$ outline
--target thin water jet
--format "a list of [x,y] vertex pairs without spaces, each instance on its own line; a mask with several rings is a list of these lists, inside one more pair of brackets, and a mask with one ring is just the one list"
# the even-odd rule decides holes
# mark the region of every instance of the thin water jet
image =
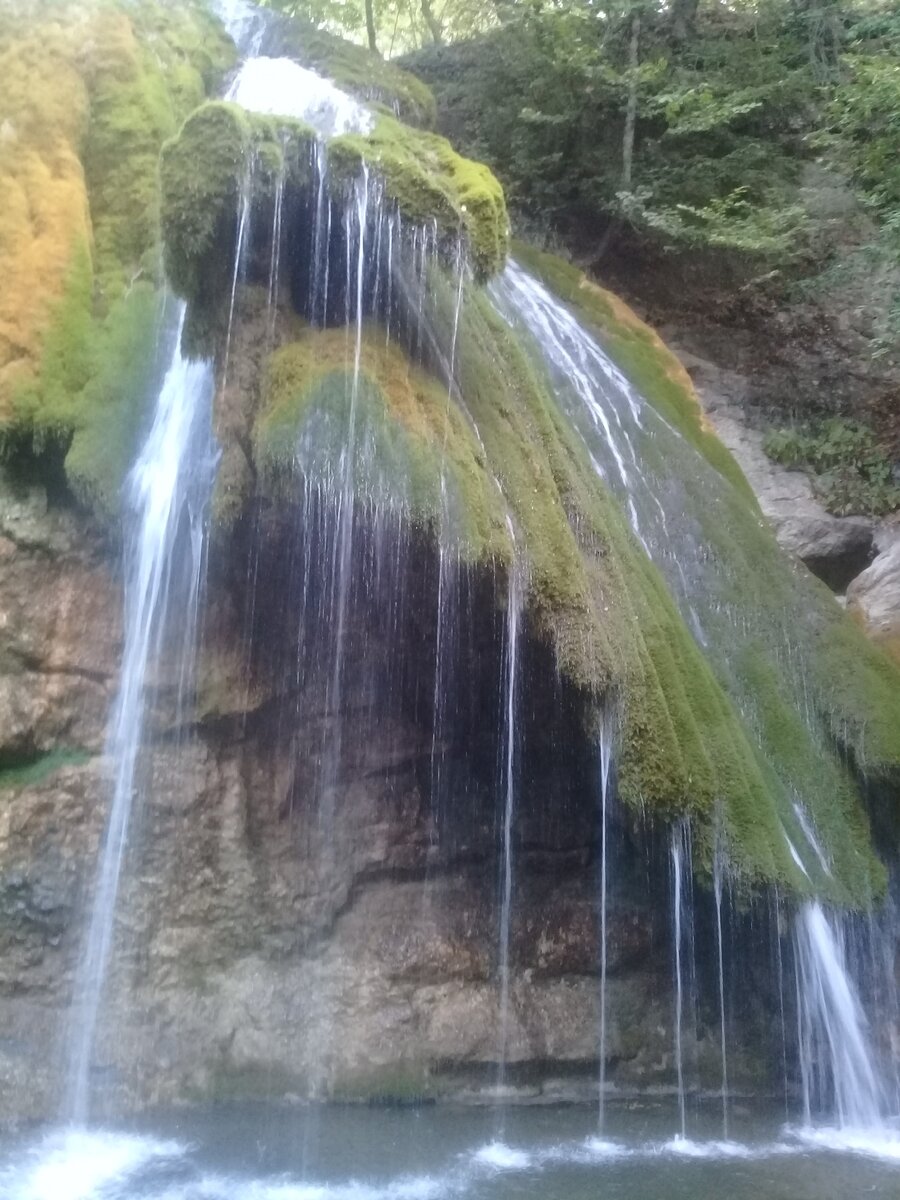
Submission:
[[610,777],[612,758],[612,738],[605,719],[601,724],[600,741],[601,842],[600,917],[600,1004],[598,1129],[603,1132],[605,1121],[606,1087],[607,996],[608,937],[607,918],[609,882],[608,878]]
[[721,844],[717,844],[714,856],[714,893],[716,916],[716,934],[718,977],[718,990],[720,1025],[721,1085],[723,1136],[727,1142],[729,1135],[728,1064],[727,1056],[726,1015],[724,977],[722,911],[725,867],[724,852]]
[[500,1028],[497,1079],[497,1090],[502,1105],[507,1072],[509,1021],[509,983],[510,929],[513,887],[513,825],[515,816],[517,733],[517,697],[519,644],[523,599],[523,587],[519,569],[514,564],[509,573],[507,604],[505,656],[503,688],[505,703],[503,736],[504,758],[503,772],[504,794],[501,859],[501,901],[499,939],[499,1006]]
[[[99,1014],[110,961],[120,883],[137,789],[136,773],[144,741],[147,671],[159,661],[168,633],[169,605],[179,579],[181,584],[179,695],[187,688],[186,657],[193,654],[208,506],[217,460],[211,429],[213,374],[210,362],[185,360],[180,347],[186,310],[180,305],[174,324],[172,361],[159,394],[153,425],[126,483],[126,501],[129,509],[125,574],[125,642],[119,690],[108,731],[107,753],[114,766],[113,789],[85,943],[80,957],[70,1018],[69,1053],[64,1115],[78,1125],[89,1117],[90,1072]],[[179,535],[184,520],[187,524],[187,546]]]

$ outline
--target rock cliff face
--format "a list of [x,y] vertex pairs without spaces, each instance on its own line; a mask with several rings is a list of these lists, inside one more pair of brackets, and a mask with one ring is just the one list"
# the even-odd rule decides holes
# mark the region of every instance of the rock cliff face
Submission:
[[[900,761],[897,676],[814,579],[781,556],[737,464],[705,425],[686,371],[635,314],[563,262],[518,248],[534,275],[517,266],[485,291],[478,280],[501,271],[508,238],[502,192],[487,170],[459,158],[443,140],[381,114],[369,133],[335,139],[329,176],[310,130],[201,100],[233,57],[219,30],[204,55],[206,16],[191,9],[165,52],[195,65],[141,154],[141,179],[161,213],[169,278],[187,302],[186,345],[205,356],[221,458],[210,514],[198,648],[176,637],[151,654],[128,847],[115,898],[114,944],[93,1047],[92,1092],[111,1109],[249,1095],[341,1099],[484,1098],[495,1085],[505,1043],[504,1082],[526,1098],[596,1093],[599,973],[600,745],[617,743],[609,848],[606,1081],[624,1091],[674,1085],[668,828],[691,829],[698,881],[682,1033],[689,1087],[719,1084],[717,982],[704,981],[716,958],[705,883],[727,847],[741,953],[728,951],[733,1086],[764,1089],[775,1007],[769,951],[767,888],[863,907],[882,896],[886,881],[864,803],[878,787],[888,796]],[[47,321],[0,423],[9,469],[0,482],[0,956],[0,1116],[38,1116],[59,1108],[67,1025],[112,789],[104,738],[122,656],[121,583],[114,513],[159,380],[159,244],[139,201],[105,232],[101,214],[118,177],[99,169],[88,189],[95,249],[74,242]],[[104,140],[126,104],[143,116],[165,59],[134,48],[157,35],[122,18],[131,81],[124,95],[92,95],[86,137]],[[571,392],[557,334],[542,343],[516,308],[516,271],[543,320],[561,321],[595,369],[589,397]],[[505,817],[510,816],[509,1006],[502,1014],[500,941]],[[602,461],[616,450],[615,423],[630,461],[617,491]],[[72,21],[60,52],[79,63],[79,6],[64,6]]]
[[[475,622],[460,630],[475,683],[470,712],[456,712],[436,734],[430,717],[434,667],[435,560],[426,545],[405,548],[410,594],[406,614],[388,628],[373,607],[354,607],[348,649],[352,685],[341,696],[342,739],[325,806],[313,800],[336,713],[322,710],[323,688],[297,693],[291,686],[290,615],[275,597],[260,594],[248,637],[241,531],[212,555],[200,695],[208,715],[178,726],[172,682],[163,668],[154,681],[152,729],[118,912],[114,961],[98,1035],[95,1078],[102,1100],[116,1108],[253,1095],[350,1099],[486,1098],[495,1084],[500,1031],[497,961],[500,877],[497,774],[500,632],[488,576],[459,585],[482,604]],[[4,734],[0,841],[0,1070],[3,1118],[53,1114],[61,1092],[66,1018],[111,787],[102,739],[117,668],[120,598],[115,555],[80,517],[47,507],[40,489],[3,478],[1,563]],[[516,822],[507,1082],[519,1097],[567,1098],[596,1092],[598,1006],[598,824],[593,752],[580,732],[576,696],[554,678],[546,647],[525,639],[522,794]],[[616,828],[608,945],[608,1080],[623,1091],[672,1086],[672,1014],[665,867],[652,843]],[[754,1052],[734,1072],[738,1087],[765,1087],[756,993],[736,1016]],[[713,1013],[698,1014],[695,1082],[714,1084]],[[277,521],[263,532],[264,570],[286,553],[286,527]],[[233,683],[235,647],[243,646],[251,684]],[[387,677],[398,646],[407,647],[405,678]],[[435,770],[443,774],[438,806],[431,801]]]

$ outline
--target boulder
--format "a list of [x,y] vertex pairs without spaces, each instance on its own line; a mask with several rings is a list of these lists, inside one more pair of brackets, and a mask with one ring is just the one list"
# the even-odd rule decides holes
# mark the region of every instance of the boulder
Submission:
[[900,536],[898,536],[879,554],[868,568],[852,581],[847,593],[848,609],[860,622],[873,639],[898,661],[900,661]]

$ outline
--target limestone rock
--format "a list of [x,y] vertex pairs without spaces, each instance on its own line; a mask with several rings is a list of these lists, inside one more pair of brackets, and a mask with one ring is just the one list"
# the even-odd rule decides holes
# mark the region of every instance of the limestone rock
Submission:
[[858,618],[874,640],[882,644],[886,651],[900,662],[900,537],[897,537],[851,584],[847,592],[848,610]]
[[840,517],[830,514],[816,497],[809,477],[801,471],[788,470],[771,460],[763,448],[763,434],[747,425],[741,406],[748,385],[744,377],[683,351],[678,353],[692,377],[704,408],[718,436],[738,461],[782,547],[800,560],[835,591],[842,592],[856,575],[866,567],[873,555],[875,524],[870,518],[856,516]]

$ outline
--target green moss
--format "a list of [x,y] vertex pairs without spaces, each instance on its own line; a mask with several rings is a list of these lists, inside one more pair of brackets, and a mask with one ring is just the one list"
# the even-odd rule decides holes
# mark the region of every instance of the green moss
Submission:
[[5,765],[0,764],[0,790],[15,789],[37,786],[57,771],[65,767],[83,765],[91,760],[92,755],[86,751],[75,749],[61,749],[37,757],[32,760]]
[[206,87],[215,84],[233,60],[233,49],[202,9],[193,4],[175,9],[150,2],[126,13],[111,13],[105,18],[103,37],[90,78],[90,121],[82,155],[89,190],[95,245],[94,260],[99,296],[112,304],[139,271],[157,272],[154,251],[158,249],[159,214],[158,167],[160,149],[165,140],[173,136],[184,117],[204,100]]
[[219,292],[231,268],[219,250],[233,239],[224,237],[225,226],[234,224],[241,181],[246,169],[250,143],[250,124],[242,109],[232,104],[212,102],[202,106],[189,117],[177,136],[163,147],[160,162],[162,220],[166,273],[176,292],[193,300],[199,300],[204,292]]
[[[741,655],[740,671],[744,681],[757,699],[756,711],[760,737],[778,766],[778,774],[789,802],[782,807],[780,821],[804,860],[804,864],[818,891],[841,903],[860,898],[858,888],[848,893],[846,881],[869,878],[873,892],[878,895],[886,884],[884,869],[872,853],[869,827],[850,772],[828,749],[823,739],[815,740],[794,704],[785,699],[783,684],[763,645],[749,646]],[[831,875],[826,874],[808,843],[793,804],[812,794],[815,803],[809,816],[813,819],[819,843],[828,848],[832,861]]]
[[252,200],[272,192],[277,178],[282,175],[289,184],[310,183],[310,146],[316,136],[311,128],[297,121],[248,114],[238,106],[225,102],[208,102],[192,112],[177,135],[163,147],[160,163],[162,219],[166,272],[176,292],[191,301],[191,339],[195,350],[214,341],[217,316],[230,292],[236,226],[241,189],[252,184]]
[[[209,296],[220,294],[231,266],[220,247],[230,244],[240,189],[245,179],[252,181],[255,194],[268,190],[283,167],[289,184],[309,183],[309,148],[315,133],[301,123],[249,115],[233,104],[212,101],[190,115],[177,137],[165,145],[161,160],[162,218],[167,273],[179,294],[208,305]],[[364,161],[382,179],[388,199],[396,203],[405,218],[421,225],[434,221],[446,237],[464,236],[468,242],[474,267],[484,277],[502,268],[507,249],[508,224],[502,188],[487,168],[458,156],[443,138],[403,126],[389,116],[379,116],[370,135],[347,134],[329,143],[330,174],[335,183],[348,185],[359,175]]]
[[0,433],[0,443],[27,440],[38,453],[51,444],[64,459],[66,477],[78,500],[106,518],[117,513],[122,484],[138,448],[153,372],[161,312],[160,299],[152,284],[139,282],[101,318],[92,316],[92,271],[87,249],[83,246],[75,258],[63,298],[56,308],[45,340],[39,379],[20,388],[15,397],[15,421]]
[[814,704],[833,737],[846,750],[865,773],[874,776],[900,778],[900,669],[833,602],[824,584],[810,577],[804,581],[810,594],[818,593],[819,602],[810,622],[810,655],[808,669]]
[[[66,83],[72,105],[78,107],[69,75],[81,83],[88,103],[83,117],[73,125],[40,70],[33,74],[33,88],[49,92],[44,123],[23,121],[16,131],[33,145],[16,144],[24,162],[23,177],[33,186],[35,151],[47,156],[51,176],[74,170],[70,158],[78,149],[90,206],[90,226],[79,230],[77,220],[51,232],[69,241],[54,248],[54,261],[64,263],[59,298],[49,306],[34,367],[17,371],[0,439],[41,449],[51,442],[65,456],[66,476],[76,495],[108,516],[116,511],[121,484],[140,432],[158,331],[159,239],[158,156],[163,142],[233,59],[234,49],[202,7],[191,3],[176,7],[150,2],[135,7],[123,1],[97,5],[86,13],[82,6],[63,0],[36,33],[36,42],[47,41],[46,58]],[[47,216],[39,211],[33,221],[37,247],[44,247]],[[16,234],[29,258],[27,226]],[[56,186],[48,177],[41,190]],[[72,150],[61,151],[69,138]]]
[[93,366],[90,378],[79,396],[72,422],[72,438],[65,461],[66,477],[80,503],[111,519],[118,512],[122,485],[145,434],[148,411],[152,398],[162,308],[159,295],[149,283],[138,284],[114,304],[103,323],[95,327],[93,340]]
[[405,123],[424,128],[433,128],[436,121],[436,104],[430,89],[416,76],[379,57],[363,47],[328,33],[299,18],[295,18],[282,26],[278,39],[280,52],[325,75],[362,101],[382,105]]
[[364,161],[383,179],[387,197],[396,202],[404,216],[416,223],[435,221],[441,231],[450,236],[464,235],[469,245],[472,262],[478,276],[487,277],[502,269],[508,248],[508,220],[502,187],[487,166],[459,156],[444,138],[404,126],[389,116],[377,116],[374,128],[368,135],[348,134],[334,139],[330,145],[330,160],[335,176],[347,179],[357,176]]
[[[432,529],[469,559],[509,558],[502,504],[474,436],[443,385],[409,363],[401,351],[385,342],[383,329],[373,328],[363,336],[355,419],[356,454],[353,467],[355,493],[368,501],[400,511],[420,525]],[[336,484],[335,474],[345,443],[353,392],[353,368],[348,359],[345,330],[309,331],[271,356],[262,389],[262,404],[253,437],[258,486],[262,493],[277,498],[294,497],[299,479]],[[442,499],[442,474],[446,488]]]
[[611,293],[590,282],[580,270],[561,259],[518,242],[514,246],[515,256],[536,275],[561,299],[574,307],[583,321],[596,335],[599,342],[636,388],[676,430],[690,441],[716,470],[737,487],[751,507],[756,508],[755,497],[736,461],[706,424],[689,376],[677,358],[645,323],[639,320],[624,303]]
[[[632,534],[615,499],[605,487],[550,382],[482,295],[467,295],[459,332],[458,361],[461,393],[515,521],[518,545],[529,569],[530,626],[553,642],[562,669],[600,703],[614,706],[620,722],[617,762],[620,794],[628,806],[666,818],[691,817],[698,863],[710,865],[716,837],[726,836],[734,869],[747,885],[774,881],[799,893],[813,888],[792,860],[785,834],[802,847],[794,801],[801,796],[813,824],[834,852],[832,876],[810,870],[816,889],[838,902],[862,905],[883,888],[884,875],[871,851],[866,820],[856,784],[840,762],[830,738],[838,724],[849,737],[853,721],[834,718],[839,698],[809,683],[847,638],[859,649],[860,636],[829,597],[826,606],[815,581],[788,565],[755,509],[724,475],[704,467],[684,440],[673,436],[672,445],[680,448],[667,469],[717,487],[698,496],[701,541],[726,565],[735,607],[759,627],[759,663],[753,668],[701,648],[676,606],[671,590]],[[897,763],[900,693],[892,667],[870,648],[844,669],[839,687],[853,687],[844,704],[861,726],[870,721],[881,761]],[[803,631],[807,620],[828,622],[813,639],[829,647],[805,679],[779,657],[787,612]],[[451,288],[435,283],[435,330],[450,328]],[[723,623],[718,635],[740,648],[751,637],[728,635],[729,607],[708,617]],[[801,716],[805,687],[823,719],[808,724]]]

